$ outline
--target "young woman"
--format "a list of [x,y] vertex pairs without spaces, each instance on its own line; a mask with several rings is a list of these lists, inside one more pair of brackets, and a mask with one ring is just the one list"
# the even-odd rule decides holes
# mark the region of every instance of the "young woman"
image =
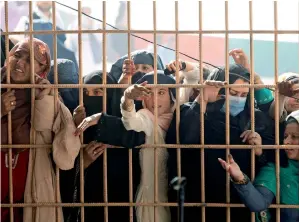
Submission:
[[[172,119],[175,101],[175,90],[164,87],[157,88],[157,103],[155,103],[154,88],[153,90],[146,88],[146,84],[154,84],[154,73],[152,72],[142,77],[137,83],[139,85],[133,85],[126,89],[122,98],[121,103],[122,120],[126,129],[141,132],[145,132],[146,135],[145,144],[165,144],[165,136]],[[145,148],[140,150],[139,156],[141,172],[141,178],[138,190],[136,196],[136,203],[154,203],[155,199],[155,149]],[[167,166],[168,152],[166,148],[156,148],[158,172],[157,181],[158,179],[157,196],[159,202],[167,202],[168,200],[167,196],[168,188]],[[148,222],[155,221],[154,207],[146,206],[136,206],[136,216],[138,222]],[[156,207],[157,221],[164,222],[170,221],[170,212],[168,207],[162,207]],[[158,72],[157,77],[158,84],[175,84],[175,80],[171,77],[166,75],[162,72]],[[155,141],[154,121],[155,108],[157,108],[158,123],[157,130],[158,130],[156,139]],[[134,100],[142,100],[143,109],[136,112]]]
[[[229,162],[227,163],[219,157],[219,161],[224,169],[230,174],[232,182],[244,204],[253,212],[259,212],[256,215],[258,221],[270,221],[270,215],[267,209],[276,196],[276,172],[274,163],[268,163],[264,168],[263,166],[255,179],[254,183],[251,183],[249,178],[241,170],[238,164],[233,159],[232,155],[229,155]],[[295,205],[299,205],[299,149],[286,149],[285,152],[288,159],[288,164],[284,167],[280,166],[280,199],[281,204]],[[283,145],[299,145],[299,112],[298,110],[291,113],[286,120],[286,127],[284,133],[284,138]],[[282,207],[280,221],[287,222],[299,221],[299,209],[283,209]],[[261,136],[251,133],[248,134],[248,139],[253,141],[253,143],[262,144]]]

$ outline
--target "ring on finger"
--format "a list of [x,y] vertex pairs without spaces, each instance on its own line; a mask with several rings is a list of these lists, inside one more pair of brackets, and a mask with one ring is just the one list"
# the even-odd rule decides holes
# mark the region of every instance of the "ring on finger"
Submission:
[[11,104],[12,107],[14,104],[13,100],[10,104]]
[[97,153],[96,151],[93,151],[93,152],[94,157]]

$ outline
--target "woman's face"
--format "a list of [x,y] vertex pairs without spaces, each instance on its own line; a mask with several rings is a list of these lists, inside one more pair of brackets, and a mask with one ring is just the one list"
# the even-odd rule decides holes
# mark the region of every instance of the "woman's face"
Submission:
[[[165,113],[169,113],[171,109],[171,100],[169,90],[170,89],[163,87],[159,88],[157,88],[157,94],[158,92],[157,99],[158,116],[159,116]],[[151,97],[145,100],[144,101],[146,108],[154,114],[155,110],[155,91],[153,88],[148,88],[153,92],[151,96]]]
[[[299,93],[293,96],[295,97],[295,98],[287,97],[285,104],[285,109],[286,109],[288,113],[290,113],[294,111],[299,110]],[[298,99],[295,99],[296,97]]]
[[148,73],[154,71],[154,69],[151,65],[145,64],[135,64],[135,69],[136,71],[134,72],[139,72]]
[[[11,77],[14,83],[29,83],[30,81],[31,70],[30,63],[30,54],[28,50],[27,51],[25,46],[23,48],[21,44],[16,50],[14,54],[9,58],[9,62],[11,73]],[[34,69],[36,74],[40,74],[44,69],[44,66],[38,62],[39,61],[34,60]]]
[[[245,87],[241,88],[235,87],[231,87],[229,90],[231,96],[241,97],[245,97],[246,98],[249,92],[249,88]],[[232,84],[237,85],[244,84],[248,84],[248,82],[247,82],[242,79],[238,79]]]
[[[284,145],[299,145],[299,124],[297,123],[290,123],[288,124],[287,124],[284,135]],[[286,153],[289,159],[298,160],[299,162],[299,149],[286,149]]]
[[85,95],[90,96],[103,96],[103,89],[101,88],[85,88],[84,91]]

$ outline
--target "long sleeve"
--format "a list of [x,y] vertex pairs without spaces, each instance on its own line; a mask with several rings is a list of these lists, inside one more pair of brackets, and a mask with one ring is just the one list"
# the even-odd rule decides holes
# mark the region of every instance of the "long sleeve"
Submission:
[[95,139],[99,142],[103,142],[103,143],[112,145],[125,147],[128,148],[133,148],[137,146],[139,146],[145,143],[145,133],[143,132],[137,132],[132,130],[128,130],[125,128],[123,123],[120,117],[112,116],[103,113],[97,125],[97,135]]
[[137,132],[145,132],[146,135],[149,136],[151,135],[153,127],[153,123],[152,122],[146,114],[145,112],[141,112],[144,110],[140,110],[137,112],[136,113],[135,104],[134,107],[130,112],[123,109],[121,104],[122,123],[123,121],[124,127],[128,130],[133,130]]
[[251,212],[259,212],[264,210],[267,209],[272,202],[275,196],[274,195],[268,188],[261,186],[254,187],[252,183],[250,181],[249,183],[245,185],[241,185],[233,184],[236,189],[243,203],[248,207]]

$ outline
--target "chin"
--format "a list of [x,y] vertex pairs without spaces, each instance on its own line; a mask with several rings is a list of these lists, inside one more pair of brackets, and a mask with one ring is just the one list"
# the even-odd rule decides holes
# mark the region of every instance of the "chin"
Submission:
[[292,149],[288,149],[287,151],[286,149],[286,154],[289,159],[294,160],[299,160],[299,150]]

